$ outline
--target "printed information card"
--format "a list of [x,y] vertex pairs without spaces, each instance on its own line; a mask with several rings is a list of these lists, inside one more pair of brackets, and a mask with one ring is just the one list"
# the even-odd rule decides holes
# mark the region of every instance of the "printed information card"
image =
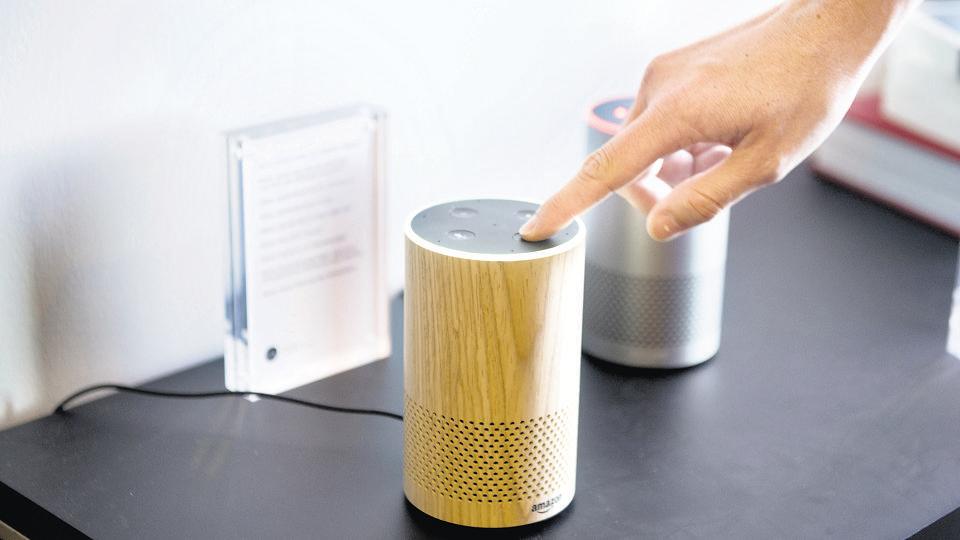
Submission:
[[230,390],[278,393],[390,355],[383,235],[383,188],[382,184],[383,114],[373,107],[358,106],[314,116],[292,119],[232,132],[227,135],[230,175],[230,250],[226,310],[228,327],[225,344],[226,385]]

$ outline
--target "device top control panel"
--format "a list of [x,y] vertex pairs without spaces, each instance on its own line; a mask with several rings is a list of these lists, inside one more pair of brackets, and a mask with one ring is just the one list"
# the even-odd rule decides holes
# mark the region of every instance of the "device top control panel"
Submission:
[[496,199],[476,199],[449,202],[433,206],[420,211],[412,219],[410,226],[412,232],[427,242],[441,248],[477,254],[504,255],[535,253],[559,246],[577,237],[581,225],[575,221],[548,239],[537,242],[528,242],[521,239],[518,230],[534,213],[539,208],[536,204],[523,201]]

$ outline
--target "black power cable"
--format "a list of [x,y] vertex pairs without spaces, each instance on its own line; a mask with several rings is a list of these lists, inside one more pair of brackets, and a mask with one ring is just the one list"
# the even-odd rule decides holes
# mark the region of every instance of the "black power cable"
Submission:
[[84,388],[72,394],[59,403],[54,410],[54,414],[63,414],[67,412],[66,408],[69,403],[84,395],[101,390],[111,390],[155,397],[197,399],[224,397],[237,397],[256,396],[260,398],[299,405],[332,412],[380,416],[402,421],[403,415],[383,410],[354,408],[337,406],[319,403],[286,396],[254,392],[227,391],[189,392],[160,391],[114,384],[99,384]]

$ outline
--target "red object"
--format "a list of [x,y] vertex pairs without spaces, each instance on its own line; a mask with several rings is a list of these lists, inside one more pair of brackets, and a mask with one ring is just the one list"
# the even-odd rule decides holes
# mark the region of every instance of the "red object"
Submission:
[[[612,136],[616,134],[621,128],[621,122],[612,122],[602,118],[596,114],[596,109],[602,105],[612,101],[628,100],[633,99],[629,96],[620,96],[599,101],[590,107],[587,114],[587,123],[589,127],[602,133]],[[625,110],[621,113],[617,110],[625,107],[617,107],[614,111],[614,116],[621,120],[625,119],[630,110]]]
[[[942,230],[956,237],[960,237],[960,223],[956,219],[944,218],[924,210],[913,201],[899,196],[891,195],[889,189],[875,189],[869,179],[860,178],[848,168],[837,168],[836,164],[821,157],[818,149],[809,161],[812,169],[824,179],[835,183],[890,207],[904,214]],[[856,97],[840,127],[844,124],[856,124],[891,140],[899,141],[912,148],[914,152],[924,153],[960,167],[960,149],[948,147],[914,132],[888,120],[881,113],[879,96],[872,94]],[[832,144],[829,138],[823,146]]]
[[876,94],[869,94],[863,96],[859,96],[855,99],[846,116],[846,120],[853,121],[879,130],[907,141],[915,145],[946,156],[956,160],[960,160],[960,148],[951,148],[892,122],[883,117],[880,106],[880,96]]

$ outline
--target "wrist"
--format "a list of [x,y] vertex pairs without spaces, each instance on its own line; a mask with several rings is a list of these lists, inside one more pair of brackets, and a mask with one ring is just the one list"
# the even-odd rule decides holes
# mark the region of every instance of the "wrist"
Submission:
[[797,29],[797,38],[803,43],[813,45],[815,54],[823,61],[833,61],[835,67],[850,75],[865,71],[876,59],[892,39],[900,25],[913,8],[922,0],[789,0],[781,6],[783,15],[790,21],[790,26]]

